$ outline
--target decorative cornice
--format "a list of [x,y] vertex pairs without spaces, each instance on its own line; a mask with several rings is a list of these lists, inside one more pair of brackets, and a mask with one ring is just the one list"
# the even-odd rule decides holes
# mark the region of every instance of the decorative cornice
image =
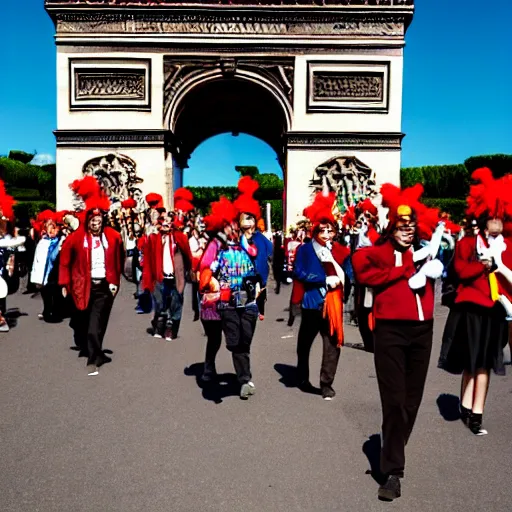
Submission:
[[288,150],[298,149],[305,150],[354,150],[377,151],[397,151],[401,150],[401,141],[405,135],[402,133],[371,133],[363,132],[345,133],[323,132],[289,132],[287,135],[287,146]]
[[[230,0],[229,4],[237,7],[245,7],[249,6],[269,9],[282,7],[291,8],[306,8],[324,6],[330,8],[336,7],[343,8],[351,8],[351,7],[376,9],[383,8],[414,8],[414,0],[294,0]],[[45,4],[46,8],[58,7],[78,7],[135,8],[139,7],[152,9],[159,8],[183,6],[202,6],[215,7],[217,6],[226,7],[226,0],[104,0],[45,0]]]
[[57,147],[71,147],[75,148],[94,147],[102,148],[133,147],[165,147],[171,140],[171,133],[167,130],[54,130],[57,143]]
[[62,11],[54,13],[54,17],[58,36],[77,37],[81,36],[98,37],[128,35],[132,37],[149,36],[165,39],[174,36],[201,36],[210,35],[232,37],[241,37],[254,36],[270,38],[278,36],[282,38],[319,38],[332,37],[348,39],[361,39],[374,38],[394,40],[404,39],[406,28],[412,16],[412,12],[343,12],[334,10],[316,11],[270,11],[256,10],[249,12],[232,9],[212,10],[197,8],[192,10],[180,10],[151,12],[131,10],[109,11],[98,10]]

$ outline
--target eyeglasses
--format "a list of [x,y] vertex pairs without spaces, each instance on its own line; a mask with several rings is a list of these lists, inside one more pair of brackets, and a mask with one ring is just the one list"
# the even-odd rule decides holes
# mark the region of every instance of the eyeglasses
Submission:
[[402,226],[398,226],[396,229],[401,232],[412,232],[416,228],[416,224],[409,224],[411,225]]
[[330,228],[320,228],[319,231],[321,233],[326,233],[330,234],[334,233],[334,230]]

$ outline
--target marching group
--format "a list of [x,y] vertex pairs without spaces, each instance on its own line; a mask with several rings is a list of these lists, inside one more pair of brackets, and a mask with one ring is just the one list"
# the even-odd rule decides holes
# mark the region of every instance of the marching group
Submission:
[[70,185],[81,206],[75,212],[42,211],[33,222],[30,237],[19,237],[14,227],[13,200],[0,182],[0,331],[7,331],[6,296],[13,291],[12,281],[17,271],[16,257],[33,243],[30,279],[41,291],[44,322],[58,322],[69,315],[77,351],[87,359],[87,375],[98,375],[100,367],[111,359],[103,351],[103,340],[122,274],[137,285],[137,313],[154,313],[149,331],[156,338],[171,341],[178,337],[187,281],[192,282],[194,320],[201,320],[207,338],[202,379],[206,385],[216,381],[216,357],[224,338],[232,359],[243,400],[255,393],[250,360],[251,346],[258,321],[264,320],[270,261],[279,294],[281,282],[292,284],[289,325],[300,315],[297,345],[297,386],[305,392],[313,391],[308,360],[314,339],[320,334],[323,351],[320,373],[321,396],[328,401],[336,397],[333,385],[344,340],[344,317],[358,324],[365,349],[373,353],[382,407],[381,499],[392,500],[400,497],[405,465],[405,450],[421,404],[432,348],[436,280],[443,279],[443,304],[450,308],[443,336],[439,367],[461,376],[460,417],[473,435],[486,435],[482,423],[491,370],[500,375],[504,374],[503,350],[509,339],[508,321],[512,319],[512,176],[495,179],[488,168],[475,171],[467,205],[468,221],[461,225],[421,202],[422,185],[404,189],[385,183],[373,197],[355,198],[347,211],[339,212],[336,195],[326,186],[315,194],[302,219],[284,240],[280,234],[267,238],[255,194],[259,184],[249,176],[240,179],[237,199],[218,198],[204,218],[195,211],[192,192],[182,187],[174,193],[174,208],[167,211],[159,194],[146,195],[147,208],[141,210],[132,197],[113,206],[97,180],[90,175]]

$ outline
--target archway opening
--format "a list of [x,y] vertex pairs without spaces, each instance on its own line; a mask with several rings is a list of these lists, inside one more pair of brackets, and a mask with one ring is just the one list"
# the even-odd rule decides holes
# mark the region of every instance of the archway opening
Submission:
[[[280,101],[266,88],[248,80],[235,78],[219,78],[197,86],[187,93],[178,106],[172,118],[171,127],[179,145],[181,158],[178,175],[174,177],[174,184],[203,188],[195,192],[204,199],[198,201],[202,210],[207,206],[204,197],[215,200],[220,194],[231,195],[241,174],[250,174],[257,167],[261,187],[258,198],[265,208],[267,202],[272,206],[272,227],[281,228],[283,215],[283,196],[286,158],[285,135],[288,130],[288,114]],[[204,189],[216,187],[214,191]]]

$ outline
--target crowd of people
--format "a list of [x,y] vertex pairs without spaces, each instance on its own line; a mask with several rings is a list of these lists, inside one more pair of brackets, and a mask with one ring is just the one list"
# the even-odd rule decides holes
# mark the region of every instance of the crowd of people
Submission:
[[251,347],[258,322],[264,320],[271,263],[278,294],[282,284],[291,284],[289,326],[300,316],[297,344],[297,386],[305,392],[312,392],[309,358],[313,342],[319,333],[323,350],[319,380],[322,398],[330,402],[335,396],[334,382],[344,340],[344,319],[358,325],[365,351],[373,353],[382,408],[382,446],[379,497],[390,501],[400,497],[405,467],[405,450],[421,404],[432,349],[436,280],[442,280],[442,303],[450,309],[444,332],[439,367],[461,376],[460,411],[462,422],[477,436],[485,435],[483,416],[491,371],[504,375],[503,350],[509,339],[508,323],[512,315],[512,176],[495,179],[488,168],[475,171],[468,201],[468,220],[459,225],[421,201],[422,185],[405,189],[389,184],[382,185],[380,193],[350,206],[344,213],[338,210],[336,195],[325,186],[304,209],[304,217],[286,233],[269,234],[270,226],[261,225],[261,209],[255,195],[259,184],[249,176],[241,178],[235,200],[222,197],[212,203],[206,216],[200,216],[194,206],[192,192],[182,187],[175,192],[173,209],[167,210],[161,195],[153,193],[146,195],[147,209],[139,212],[132,197],[114,206],[96,179],[89,176],[70,184],[80,206],[73,212],[42,211],[33,222],[29,237],[19,236],[14,227],[13,200],[0,183],[0,331],[7,331],[6,297],[17,289],[14,283],[22,261],[30,267],[30,281],[42,293],[43,309],[40,318],[47,322],[59,322],[69,316],[78,355],[87,358],[87,375],[98,375],[101,367],[111,359],[103,351],[103,340],[122,275],[134,284],[137,313],[154,313],[148,331],[156,338],[171,342],[179,336],[187,281],[191,283],[194,322],[200,320],[206,335],[203,381],[206,385],[217,381],[216,358],[224,337],[240,387],[240,398],[246,400],[256,392],[251,367]]

